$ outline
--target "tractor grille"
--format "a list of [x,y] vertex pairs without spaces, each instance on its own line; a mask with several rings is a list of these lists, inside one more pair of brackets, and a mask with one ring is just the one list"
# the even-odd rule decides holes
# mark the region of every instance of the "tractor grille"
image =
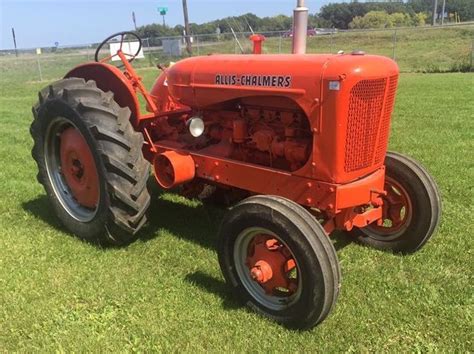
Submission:
[[390,120],[394,105],[398,76],[396,75],[391,77],[388,86],[388,90],[387,95],[385,99],[385,105],[380,128],[379,139],[376,152],[375,161],[376,164],[380,163],[384,158],[388,143],[389,132],[390,126]]
[[[348,116],[346,141],[345,160],[344,168],[346,173],[369,167],[374,163],[374,157],[377,164],[384,155],[388,138],[391,112],[392,112],[397,81],[398,76],[393,76],[388,79],[384,78],[383,79],[363,80],[359,82],[351,89]],[[384,107],[385,90],[388,89],[385,106]]]

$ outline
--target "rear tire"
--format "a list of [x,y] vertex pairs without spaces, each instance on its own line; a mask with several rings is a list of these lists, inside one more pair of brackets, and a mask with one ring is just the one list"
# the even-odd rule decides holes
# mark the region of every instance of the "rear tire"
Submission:
[[[385,160],[386,172],[386,180],[385,189],[392,194],[392,204],[385,196],[383,208],[390,208],[391,203],[394,211],[387,210],[386,215],[391,215],[398,221],[392,222],[389,216],[385,221],[385,226],[370,225],[360,229],[354,229],[351,233],[361,243],[377,249],[406,254],[416,252],[430,239],[438,227],[441,215],[441,200],[437,185],[426,169],[413,159],[394,152],[388,152]],[[394,204],[394,200],[399,204]]]
[[[306,209],[291,201],[277,196],[254,196],[244,200],[231,209],[225,216],[219,231],[218,253],[220,266],[226,280],[240,300],[254,311],[291,328],[308,329],[323,321],[330,312],[336,302],[340,285],[340,271],[336,253],[325,231]],[[287,264],[293,264],[292,269]],[[267,270],[270,264],[271,271]]]
[[[106,93],[97,88],[94,81],[88,81],[78,78],[68,78],[56,82],[40,92],[38,104],[33,107],[34,120],[30,129],[34,143],[32,154],[38,166],[38,180],[43,186],[52,204],[57,215],[66,228],[81,238],[93,241],[104,241],[116,245],[128,244],[136,238],[137,233],[146,222],[146,212],[150,202],[150,196],[146,187],[146,183],[150,173],[150,165],[142,155],[143,136],[134,130],[130,122],[130,110],[119,106],[114,100],[111,92]],[[91,198],[82,197],[79,190],[72,185],[70,177],[64,169],[63,151],[65,142],[61,143],[61,139],[69,138],[65,131],[73,132],[78,139],[83,141],[92,158],[89,164],[98,178],[88,188],[97,184],[97,202],[91,205]]]

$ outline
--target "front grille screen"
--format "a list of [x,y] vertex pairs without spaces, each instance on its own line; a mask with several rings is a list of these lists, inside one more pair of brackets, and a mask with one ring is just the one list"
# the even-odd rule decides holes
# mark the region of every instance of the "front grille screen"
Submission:
[[[375,154],[383,156],[384,148],[377,144],[377,137],[379,134],[379,127],[382,118],[382,128],[386,130],[380,132],[380,137],[388,138],[388,132],[390,116],[392,107],[384,107],[385,90],[387,86],[387,79],[383,79],[363,80],[359,82],[351,89],[347,125],[345,160],[344,168],[346,173],[369,167],[373,164]],[[396,88],[396,80],[392,87]],[[388,85],[392,86],[392,79]],[[393,106],[393,96],[392,101],[391,106]]]

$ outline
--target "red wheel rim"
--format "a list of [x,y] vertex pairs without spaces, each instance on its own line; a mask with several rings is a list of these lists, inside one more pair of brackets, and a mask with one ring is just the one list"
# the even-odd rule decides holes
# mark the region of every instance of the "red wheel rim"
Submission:
[[86,141],[80,132],[75,127],[70,127],[61,132],[60,137],[60,150],[61,172],[73,196],[79,204],[87,208],[96,208],[99,202],[99,179],[93,155]]
[[283,297],[288,297],[294,294],[298,290],[297,270],[297,266],[294,258],[287,246],[271,235],[257,234],[249,243],[246,261],[246,264],[249,269],[252,279],[260,285],[264,290],[266,294]]
[[398,182],[392,178],[387,176],[385,183],[385,190],[388,194],[382,198],[383,200],[382,212],[383,216],[383,225],[371,224],[365,228],[382,236],[388,236],[397,235],[404,232],[409,225],[412,218],[413,209],[410,197],[405,188]]

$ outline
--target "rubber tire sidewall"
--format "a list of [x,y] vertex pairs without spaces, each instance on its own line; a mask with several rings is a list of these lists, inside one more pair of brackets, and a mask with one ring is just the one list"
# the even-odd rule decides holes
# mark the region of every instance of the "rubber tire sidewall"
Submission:
[[[434,232],[438,224],[440,216],[441,204],[438,190],[434,181],[419,163],[402,155],[394,153],[388,153],[385,161],[386,171],[386,175],[390,177],[400,184],[406,191],[411,202],[412,212],[410,223],[404,232],[398,237],[394,239],[385,241],[373,238],[365,234],[363,229],[357,229],[354,231],[359,241],[372,247],[383,250],[388,250],[397,253],[412,253],[420,249],[428,240]],[[438,207],[431,204],[433,203],[438,203]],[[413,168],[409,165],[413,163]]]
[[[92,241],[102,237],[105,232],[105,228],[108,218],[108,211],[110,204],[106,183],[106,174],[103,161],[98,153],[98,147],[86,123],[86,117],[83,117],[66,102],[59,98],[48,100],[39,107],[37,123],[37,132],[38,136],[35,137],[37,149],[36,153],[38,157],[39,165],[39,175],[43,182],[44,187],[55,211],[66,228],[81,237]],[[77,128],[87,143],[92,153],[99,178],[99,193],[100,195],[96,213],[91,221],[85,222],[78,221],[68,213],[62,205],[55,192],[47,172],[44,147],[46,134],[49,127],[57,117],[61,117],[69,121],[76,128]]]
[[[305,328],[313,325],[323,310],[325,298],[324,286],[317,286],[325,281],[321,266],[315,256],[314,248],[302,233],[300,229],[294,225],[292,221],[282,214],[269,207],[257,204],[246,204],[236,206],[223,220],[221,227],[218,249],[220,265],[227,283],[233,287],[238,299],[255,311],[278,322],[290,327]],[[302,278],[302,293],[296,303],[283,310],[273,310],[263,306],[250,295],[242,284],[234,266],[234,244],[239,234],[244,230],[252,227],[262,227],[274,232],[290,249],[297,261],[299,274]]]

